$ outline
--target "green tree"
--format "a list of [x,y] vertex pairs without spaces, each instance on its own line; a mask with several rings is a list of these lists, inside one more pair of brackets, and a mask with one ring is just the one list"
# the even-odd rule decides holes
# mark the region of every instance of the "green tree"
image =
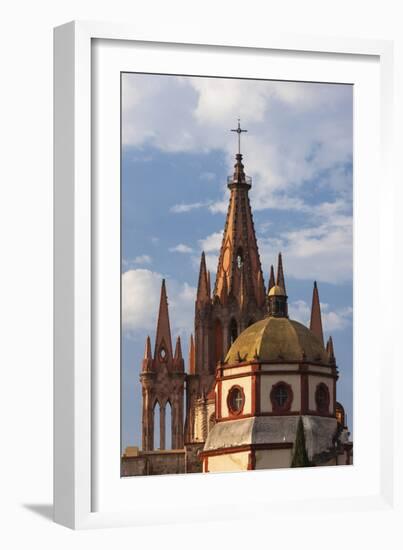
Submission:
[[305,436],[303,423],[301,415],[299,418],[296,435],[294,446],[294,451],[292,460],[291,467],[306,467],[310,466],[309,458],[308,457],[305,444]]

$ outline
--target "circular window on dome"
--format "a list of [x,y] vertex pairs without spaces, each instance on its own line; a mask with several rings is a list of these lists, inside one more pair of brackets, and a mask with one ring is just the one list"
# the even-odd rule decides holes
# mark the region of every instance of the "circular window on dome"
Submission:
[[317,410],[320,414],[328,414],[329,412],[330,397],[329,390],[326,384],[322,383],[317,385],[315,393],[315,399]]
[[245,401],[245,397],[244,392],[242,387],[238,386],[234,386],[228,391],[227,404],[228,408],[231,414],[238,415],[242,413],[244,407]]
[[270,398],[272,403],[273,412],[280,413],[284,413],[290,410],[293,397],[292,389],[290,385],[284,382],[279,382],[273,386],[270,394]]

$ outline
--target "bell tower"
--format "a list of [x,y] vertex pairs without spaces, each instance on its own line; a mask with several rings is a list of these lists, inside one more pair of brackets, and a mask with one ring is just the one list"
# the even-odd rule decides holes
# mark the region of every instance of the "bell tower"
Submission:
[[208,395],[214,385],[217,362],[223,361],[232,343],[243,330],[266,315],[267,311],[266,293],[249,197],[252,181],[245,173],[240,146],[241,134],[247,131],[242,129],[239,120],[237,128],[232,130],[238,134],[238,151],[235,157],[234,172],[227,180],[230,196],[213,292],[210,286],[210,275],[207,269],[204,251],[201,257],[199,277],[195,309],[195,355],[194,372],[187,376],[187,397],[188,409],[187,440],[192,441],[192,412],[195,399]]
[[[153,357],[151,350],[151,338],[147,337],[140,379],[142,386],[143,407],[142,414],[142,451],[150,451],[154,449],[154,431],[159,430],[159,447],[162,451],[166,446],[166,427],[167,407],[171,408],[171,426],[167,428],[171,430],[171,441],[172,449],[183,449],[183,422],[184,388],[185,376],[180,337],[176,340],[175,352],[173,352],[172,345],[165,280],[162,280],[160,303],[157,325],[154,353]],[[155,426],[155,414],[158,407],[159,415],[159,425]]]

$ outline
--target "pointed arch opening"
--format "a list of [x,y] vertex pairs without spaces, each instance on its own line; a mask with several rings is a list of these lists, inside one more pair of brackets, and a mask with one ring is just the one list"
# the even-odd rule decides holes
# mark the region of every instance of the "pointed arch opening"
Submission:
[[168,449],[172,449],[173,433],[172,413],[172,409],[170,401],[168,400],[165,405],[165,427],[166,425],[165,433],[166,439],[165,444],[165,448]]
[[153,421],[154,425],[153,434],[154,438],[153,445],[153,449],[160,449],[160,439],[161,409],[160,404],[157,399],[154,404],[153,411]]
[[233,317],[230,322],[229,329],[229,339],[230,345],[232,345],[236,339],[238,335],[238,327],[237,322]]
[[214,324],[214,360],[215,364],[223,360],[223,330],[221,321],[217,318]]

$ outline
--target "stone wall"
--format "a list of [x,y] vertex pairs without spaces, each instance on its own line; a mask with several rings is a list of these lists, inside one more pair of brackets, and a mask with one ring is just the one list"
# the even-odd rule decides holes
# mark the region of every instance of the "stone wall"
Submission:
[[185,465],[185,469],[186,473],[199,473],[203,471],[202,466],[202,461],[199,456],[199,452],[203,449],[205,443],[195,443],[191,444],[187,444],[186,446]]
[[121,477],[133,476],[160,475],[185,473],[185,449],[180,450],[153,451],[145,452],[139,452],[139,456],[123,456],[121,460]]

